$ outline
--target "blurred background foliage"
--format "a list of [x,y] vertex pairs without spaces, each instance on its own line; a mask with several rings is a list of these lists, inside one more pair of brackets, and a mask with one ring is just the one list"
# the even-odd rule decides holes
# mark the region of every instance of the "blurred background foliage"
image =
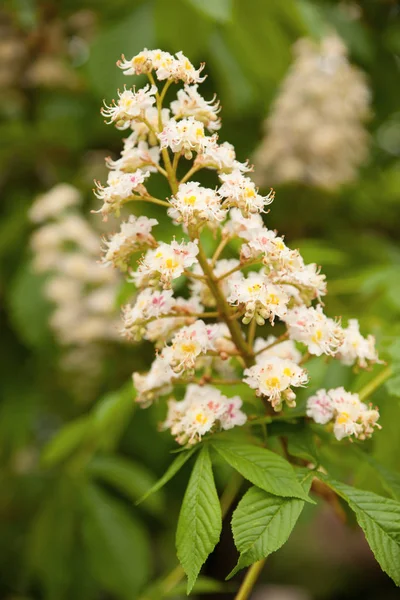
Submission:
[[[207,98],[215,92],[221,98],[223,125],[220,138],[235,144],[239,161],[251,156],[261,140],[264,120],[292,61],[292,43],[305,36],[316,40],[335,29],[347,46],[351,62],[365,71],[372,94],[370,154],[355,182],[329,191],[301,184],[276,186],[277,197],[267,218],[268,227],[279,229],[293,247],[299,246],[306,260],[320,263],[328,278],[327,313],[360,319],[363,332],[375,333],[381,355],[395,364],[400,362],[400,249],[398,243],[400,196],[400,37],[399,4],[394,0],[355,2],[320,0],[115,0],[111,2],[88,0],[16,0],[3,3],[0,14],[0,186],[1,190],[0,253],[1,336],[2,340],[0,426],[1,489],[0,494],[0,597],[8,600],[131,599],[140,597],[141,591],[176,565],[173,549],[174,528],[189,468],[185,467],[168,487],[137,507],[135,503],[167,467],[174,445],[167,434],[157,433],[158,408],[143,412],[134,408],[129,380],[132,371],[146,368],[151,355],[150,345],[131,346],[105,341],[95,376],[84,363],[73,372],[61,367],[64,350],[48,325],[53,307],[42,292],[46,278],[32,269],[28,210],[36,196],[62,181],[75,185],[85,196],[82,213],[100,233],[101,223],[91,217],[93,178],[105,179],[104,156],[120,152],[121,134],[104,124],[98,112],[103,98],[109,101],[126,80],[114,64],[122,52],[129,57],[144,48],[160,47],[171,52],[182,50],[194,64],[205,61],[208,75],[203,92]],[[287,547],[269,559],[264,579],[270,584],[293,585],[282,598],[396,598],[393,586],[377,566],[356,528],[346,533],[323,506],[308,508]],[[385,468],[398,469],[400,374],[373,395],[381,410],[383,430],[368,445],[370,464],[361,463],[349,446],[329,443],[324,451],[324,464],[361,487],[384,493],[373,466],[376,459]],[[234,563],[234,551],[227,532],[208,564],[196,590],[218,598],[221,582]],[[357,391],[372,375],[353,373],[336,364],[311,364],[318,386],[343,385]],[[260,588],[260,598],[273,598],[277,588]],[[228,474],[222,467],[216,475],[221,490]],[[145,597],[160,597],[155,587]],[[130,289],[121,289],[120,297],[129,296]],[[179,597],[179,586],[169,596]],[[165,224],[165,238],[172,234]]]

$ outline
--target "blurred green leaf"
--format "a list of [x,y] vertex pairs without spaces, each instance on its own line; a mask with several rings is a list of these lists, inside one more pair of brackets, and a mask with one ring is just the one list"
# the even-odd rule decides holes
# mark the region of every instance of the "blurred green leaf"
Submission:
[[231,20],[232,16],[232,4],[233,0],[186,0],[189,4],[193,6],[198,12],[205,16],[210,18],[215,21],[223,23]]
[[315,464],[319,463],[318,453],[315,441],[315,437],[312,431],[309,427],[305,427],[300,431],[292,433],[287,436],[288,442],[288,452],[292,455]]
[[29,536],[28,551],[28,560],[32,577],[39,579],[45,591],[45,597],[49,600],[57,599],[62,600],[69,600],[69,587],[74,576],[73,570],[65,565],[71,565],[74,548],[74,538],[77,520],[76,488],[68,478],[60,478],[47,488],[47,493],[38,512],[34,518]]
[[16,275],[11,285],[11,289],[8,297],[8,301],[10,305],[10,316],[13,324],[21,338],[24,342],[33,347],[41,349],[52,344],[52,337],[48,323],[51,310],[51,304],[44,296],[43,291],[43,287],[46,280],[46,276],[35,273],[32,266],[25,264]]
[[358,457],[370,465],[378,476],[385,490],[395,499],[400,501],[400,473],[393,471],[390,469],[383,465],[372,456],[366,452],[357,447],[354,448],[354,449]]
[[83,524],[83,535],[91,571],[96,579],[110,592],[125,600],[135,600],[139,591],[149,577],[150,571],[150,550],[148,540],[144,529],[134,516],[122,503],[117,501],[93,484],[87,484],[83,491],[83,498],[85,517]]
[[90,415],[85,415],[63,426],[55,435],[45,447],[42,454],[42,462],[44,466],[51,467],[67,458],[87,439],[91,421]]
[[[204,19],[204,11],[200,12],[194,9],[191,2],[186,2],[183,0],[176,0],[172,3],[161,0],[157,0],[155,6],[155,15],[154,15],[157,38],[161,47],[174,53],[181,51],[193,61],[201,57],[202,51],[212,31],[213,24],[208,18]],[[188,26],[188,23],[196,23],[195,27]]]
[[[154,485],[155,481],[155,476],[146,468],[142,465],[130,459],[123,458],[118,456],[109,456],[105,455],[95,457],[89,464],[87,468],[90,476],[109,484],[135,502],[143,496],[148,489]],[[165,508],[165,500],[160,490],[159,492],[151,496],[143,507],[153,515],[160,516]]]
[[116,66],[116,62],[120,57],[122,53],[130,58],[145,48],[151,48],[155,46],[154,18],[153,13],[153,3],[143,3],[140,7],[124,18],[115,26],[106,28],[98,34],[92,43],[90,51],[90,56],[87,66],[90,81],[96,92],[102,98],[109,98],[111,94],[115,94],[116,88],[122,88],[124,84],[129,87],[133,83],[139,87],[141,81],[136,77],[134,82],[129,78],[125,77]]
[[129,383],[116,392],[112,392],[103,397],[96,405],[93,410],[92,419],[92,433],[98,440],[98,447],[109,450],[113,448],[118,441],[123,431],[127,426],[134,410],[134,391],[131,381]]

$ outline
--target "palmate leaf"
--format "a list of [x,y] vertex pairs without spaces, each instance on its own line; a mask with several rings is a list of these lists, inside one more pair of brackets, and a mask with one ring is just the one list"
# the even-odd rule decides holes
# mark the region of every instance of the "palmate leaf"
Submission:
[[140,504],[150,496],[162,488],[168,481],[174,477],[192,455],[196,452],[197,448],[196,447],[187,451],[179,453],[177,457],[171,464],[163,476],[135,503]]
[[233,442],[225,440],[215,440],[212,445],[218,453],[236,470],[245,478],[261,489],[277,496],[299,498],[306,501],[312,502],[297,480],[295,472],[293,468],[288,461],[269,450],[250,444]]
[[[267,556],[281,547],[288,539],[297,521],[304,506],[304,501],[294,498],[283,498],[272,495],[256,487],[251,487],[239,503],[232,516],[232,528],[235,544],[240,554],[237,565],[228,576],[229,578],[236,574],[239,570],[250,565]],[[303,474],[301,483],[304,490],[308,492],[312,481],[313,473]]]
[[176,538],[177,555],[188,578],[187,593],[189,594],[193,587],[202,566],[209,555],[213,550],[219,539],[222,527],[221,509],[212,471],[212,466],[208,447],[204,445],[199,454],[190,478],[183,502],[179,517]]
[[396,585],[400,586],[400,502],[380,496],[371,492],[360,490],[325,477],[324,481],[346,501],[355,513],[358,523],[363,530],[370,547],[382,569],[392,578]]

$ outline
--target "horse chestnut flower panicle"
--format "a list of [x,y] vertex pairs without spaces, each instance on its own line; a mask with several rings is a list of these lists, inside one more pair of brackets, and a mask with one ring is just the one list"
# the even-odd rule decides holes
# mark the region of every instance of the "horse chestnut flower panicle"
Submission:
[[[110,171],[106,186],[96,182],[96,197],[104,203],[98,211],[106,218],[112,213],[117,216],[135,203],[157,205],[157,219],[133,215],[124,218],[119,232],[104,241],[103,263],[117,268],[137,286],[137,294],[124,308],[122,334],[129,340],[152,340],[157,350],[149,372],[132,374],[140,406],[168,398],[167,414],[161,428],[170,430],[179,444],[193,444],[219,431],[242,426],[248,421],[242,402],[247,398],[278,413],[285,403],[289,410],[296,405],[296,390],[309,384],[309,376],[304,365],[312,355],[364,368],[378,361],[374,337],[362,337],[357,320],[350,320],[347,329],[339,321],[325,315],[319,299],[327,293],[325,277],[315,263],[306,264],[298,250],[289,248],[283,238],[266,226],[262,216],[274,199],[274,190],[263,196],[253,181],[248,163],[238,161],[234,147],[228,142],[219,143],[217,131],[221,128],[220,106],[216,98],[205,100],[199,92],[204,64],[198,70],[180,51],[175,55],[159,50],[144,50],[130,59],[123,58],[117,63],[126,76],[147,75],[149,82],[143,89],[127,88],[118,93],[118,99],[101,110],[107,122],[128,133],[120,158],[105,161]],[[361,439],[369,438],[377,424],[379,412],[342,388],[326,391],[321,389],[307,400],[307,416],[322,425],[333,423],[333,432],[338,440],[351,436]],[[182,228],[183,238],[165,240],[160,206],[175,226]],[[156,198],[150,191],[152,177],[165,178],[171,190],[168,198]],[[205,188],[194,178],[202,168],[215,171],[215,185]],[[230,397],[218,388],[240,382],[240,394]],[[183,84],[167,107],[163,103],[173,84]],[[277,325],[284,333],[275,337],[271,335],[271,325]],[[164,241],[156,241],[157,225]]]

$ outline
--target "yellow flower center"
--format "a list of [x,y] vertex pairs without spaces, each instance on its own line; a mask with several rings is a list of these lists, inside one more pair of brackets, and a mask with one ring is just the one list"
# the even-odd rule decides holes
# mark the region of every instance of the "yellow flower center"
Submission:
[[344,424],[348,422],[350,418],[350,416],[347,412],[344,412],[340,413],[337,419],[337,423],[340,424]]
[[272,293],[268,295],[267,302],[270,304],[274,305],[278,305],[279,303],[279,298],[274,294]]
[[198,413],[195,418],[195,420],[199,423],[203,425],[208,421],[208,417],[206,416],[202,413]]
[[316,330],[315,334],[312,337],[312,341],[315,342],[321,341],[322,337],[322,331],[320,330]]
[[251,293],[256,293],[260,291],[262,286],[260,285],[262,284],[254,284],[253,286],[249,286],[248,288],[248,292]]
[[176,268],[179,264],[177,261],[171,258],[168,258],[165,262],[165,264],[166,268],[172,270]]
[[195,204],[196,200],[196,196],[192,195],[193,196],[185,197],[184,199],[184,203],[187,205],[189,205],[193,206]]
[[289,367],[285,367],[283,371],[283,374],[289,377],[293,376],[292,375],[292,372],[290,368]]
[[182,344],[181,347],[182,351],[189,354],[192,353],[194,353],[196,350],[196,345],[193,343],[189,343],[185,344]]
[[266,383],[267,387],[279,387],[280,382],[278,377],[271,377],[266,380]]

